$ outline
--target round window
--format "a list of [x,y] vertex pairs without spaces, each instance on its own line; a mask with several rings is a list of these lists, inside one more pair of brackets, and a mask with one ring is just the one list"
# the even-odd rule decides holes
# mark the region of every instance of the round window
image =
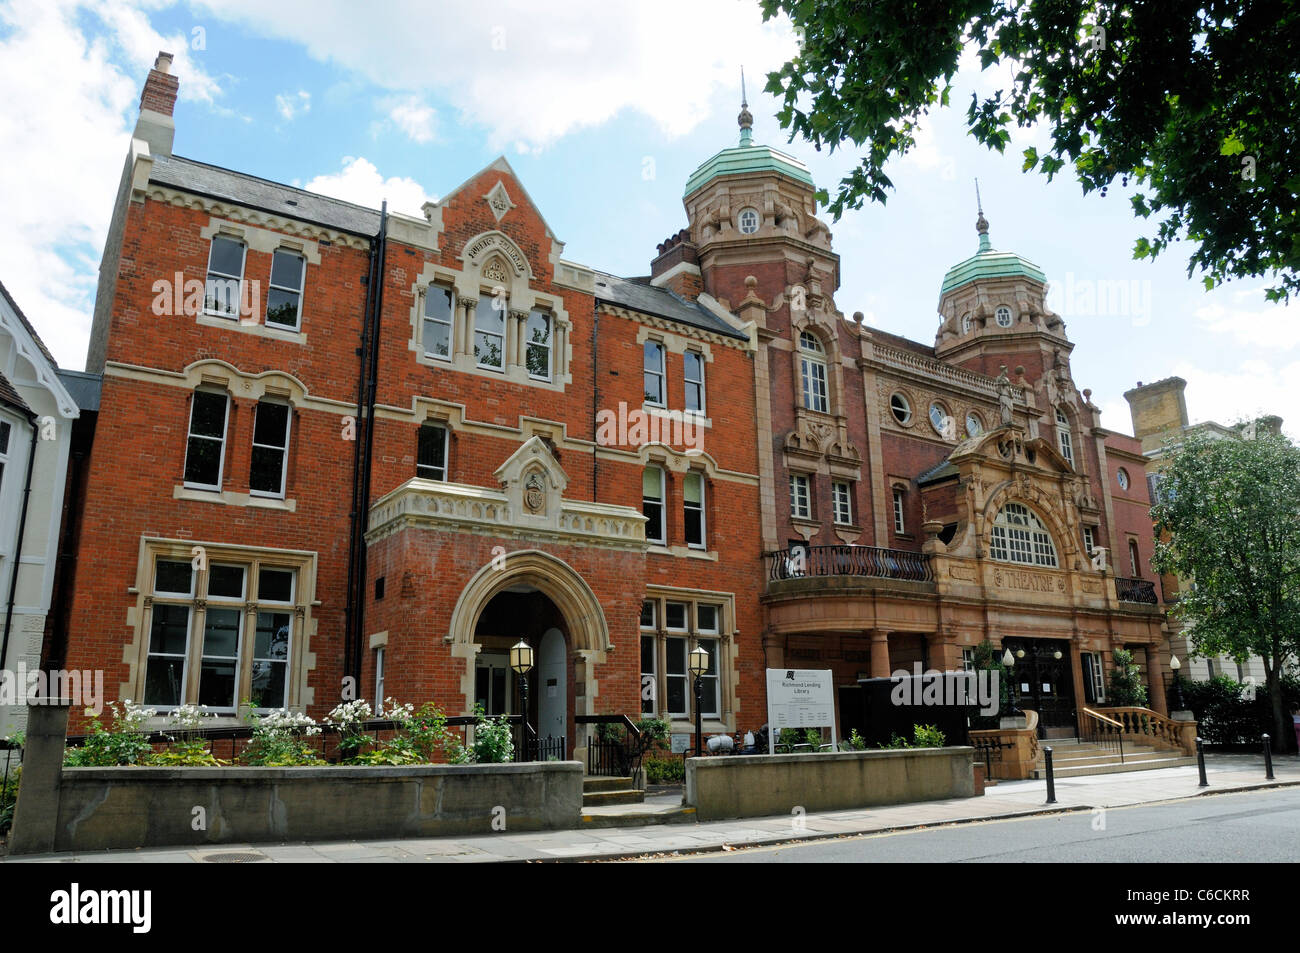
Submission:
[[973,412],[967,414],[966,419],[966,429],[968,437],[975,437],[981,435],[984,430],[982,421],[978,415]]
[[902,393],[894,393],[890,400],[890,408],[893,415],[900,424],[906,425],[910,423],[912,415],[910,404],[906,398]]
[[738,222],[739,229],[742,234],[753,234],[758,230],[760,221],[758,212],[752,208],[746,208],[739,213]]
[[929,416],[933,429],[948,440],[954,437],[955,423],[948,414],[946,408],[940,403],[936,401],[931,404],[929,410]]
[[1117,475],[1117,480],[1119,485],[1122,490],[1128,490],[1130,483],[1129,475],[1124,468],[1119,468]]
[[961,331],[964,335],[970,333],[972,329],[972,318],[969,312],[961,317]]
[[1005,328],[1009,327],[1013,324],[1011,309],[1005,306],[1001,306],[996,309],[995,318],[998,325]]

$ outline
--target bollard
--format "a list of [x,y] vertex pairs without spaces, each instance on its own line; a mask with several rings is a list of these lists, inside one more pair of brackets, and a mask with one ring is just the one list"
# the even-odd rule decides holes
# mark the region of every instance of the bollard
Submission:
[[1204,787],[1208,786],[1206,775],[1203,747],[1203,740],[1199,735],[1196,739],[1196,745],[1198,765],[1200,781],[1198,787]]
[[1053,757],[1053,749],[1049,746],[1044,748],[1047,790],[1047,804],[1052,804],[1056,803],[1054,788]]
[[1275,780],[1273,769],[1271,754],[1270,735],[1266,733],[1262,737],[1263,742],[1266,771],[1266,780]]

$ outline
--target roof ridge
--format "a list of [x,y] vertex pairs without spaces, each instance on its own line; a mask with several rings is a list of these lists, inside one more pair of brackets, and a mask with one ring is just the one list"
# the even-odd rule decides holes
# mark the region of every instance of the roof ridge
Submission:
[[187,163],[212,169],[242,178],[249,179],[317,198],[371,213],[377,216],[381,214],[381,210],[320,192],[316,192],[275,180],[184,156],[174,155],[157,157],[167,161],[178,159]]

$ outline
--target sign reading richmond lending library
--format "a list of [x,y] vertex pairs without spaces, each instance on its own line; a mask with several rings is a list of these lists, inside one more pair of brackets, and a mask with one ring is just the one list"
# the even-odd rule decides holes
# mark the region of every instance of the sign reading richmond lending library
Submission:
[[774,752],[775,737],[782,728],[811,728],[830,727],[832,751],[836,745],[835,727],[834,690],[831,670],[810,670],[766,669],[767,685],[769,755]]

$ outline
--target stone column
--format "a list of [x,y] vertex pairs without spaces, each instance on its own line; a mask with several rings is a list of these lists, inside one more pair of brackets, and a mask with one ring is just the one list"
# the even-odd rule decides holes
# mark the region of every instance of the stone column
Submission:
[[507,335],[506,354],[506,367],[514,364],[525,365],[526,359],[526,336],[528,311],[510,310],[507,314],[506,331]]
[[10,854],[33,853],[48,853],[55,849],[60,803],[60,790],[70,699],[49,699],[47,704],[29,706],[25,745],[23,753],[23,774],[8,847]]
[[1168,715],[1163,675],[1159,657],[1159,645],[1155,643],[1149,643],[1145,646],[1147,675],[1149,690],[1149,701],[1151,709],[1163,715]]
[[888,642],[889,631],[881,629],[872,629],[870,633],[870,668],[872,677],[889,677],[891,673]]
[[477,308],[478,301],[477,297],[457,298],[457,303],[463,310],[463,316],[460,320],[461,327],[453,350],[455,354],[473,355],[473,341],[474,315]]

